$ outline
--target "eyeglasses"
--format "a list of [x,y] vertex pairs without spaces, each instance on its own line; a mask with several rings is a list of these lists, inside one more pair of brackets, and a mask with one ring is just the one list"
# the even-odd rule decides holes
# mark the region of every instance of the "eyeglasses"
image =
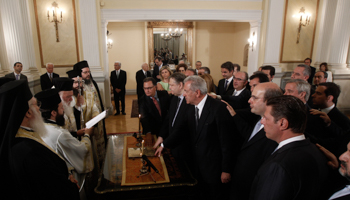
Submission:
[[156,86],[151,86],[153,87],[149,87],[145,88],[144,86],[144,90],[150,90],[154,88]]
[[86,74],[88,73],[91,74],[91,71],[86,71],[81,73]]

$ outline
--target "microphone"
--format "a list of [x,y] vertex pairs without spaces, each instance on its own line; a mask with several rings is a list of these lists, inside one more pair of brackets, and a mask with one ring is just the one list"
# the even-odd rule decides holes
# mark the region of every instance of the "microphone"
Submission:
[[159,173],[158,169],[155,167],[147,157],[147,156],[143,154],[142,157],[142,159],[146,161],[148,166],[149,166],[154,169],[155,172],[158,173]]

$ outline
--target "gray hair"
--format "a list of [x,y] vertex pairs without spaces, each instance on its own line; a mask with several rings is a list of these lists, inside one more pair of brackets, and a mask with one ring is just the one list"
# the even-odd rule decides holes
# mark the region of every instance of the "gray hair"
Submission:
[[299,79],[292,79],[286,82],[288,83],[285,84],[291,83],[295,83],[297,87],[298,93],[299,95],[302,91],[303,92],[307,93],[305,95],[305,101],[308,101],[310,95],[311,85],[307,82],[305,80]]
[[115,61],[114,64],[117,64],[115,63],[119,64],[120,68],[121,66],[121,62],[119,61]]
[[311,67],[307,65],[303,64],[299,64],[298,66],[297,64],[297,67],[301,67],[304,68],[303,73],[304,76],[310,76],[311,74]]
[[54,68],[54,64],[52,63],[47,63],[46,66],[47,69],[49,65],[53,65]]
[[196,75],[195,75],[187,77],[184,81],[184,85],[185,83],[190,81],[191,83],[190,90],[194,91],[199,90],[201,91],[199,92],[203,95],[207,94],[207,86],[206,81],[202,78]]
[[141,69],[145,63],[146,64],[148,65],[149,64],[145,62],[143,64],[142,62]]

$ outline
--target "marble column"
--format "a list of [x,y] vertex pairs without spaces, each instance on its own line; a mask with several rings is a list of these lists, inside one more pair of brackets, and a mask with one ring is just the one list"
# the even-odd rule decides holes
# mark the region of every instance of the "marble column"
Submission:
[[350,7],[350,1],[346,0],[325,0],[324,3],[325,10],[324,11],[324,23],[321,32],[321,44],[318,48],[320,52],[320,56],[316,58],[319,63],[322,62],[326,62],[330,65],[330,69],[337,74],[350,74],[350,71],[347,67],[347,61],[349,45],[350,29],[350,24],[347,22],[350,18],[350,14],[348,11]]
[[9,65],[9,71],[13,71],[12,67],[14,62],[21,62],[23,65],[23,69],[22,73],[26,75],[29,81],[39,78],[39,74],[36,65],[34,50],[34,46],[31,27],[28,3],[27,1],[19,0],[0,0],[0,4],[1,22],[3,34],[4,42],[4,47],[1,47],[0,51],[3,52],[6,48],[7,58],[8,61],[4,60],[5,65]]
[[[109,61],[108,58],[107,39],[107,29],[108,21],[107,21],[103,19],[101,21],[101,43],[102,55],[104,66],[104,70],[105,88],[109,88],[110,86],[109,76],[110,74],[108,65]],[[111,98],[111,93],[106,91],[110,91],[108,90],[106,90],[105,97],[105,103],[106,107],[112,107]],[[109,114],[113,114],[113,109],[109,110]]]
[[86,0],[82,1],[79,1],[80,10],[81,28],[82,37],[83,55],[83,60],[87,60],[91,70],[94,78],[100,77],[104,77],[100,62],[100,51],[98,30],[97,17],[97,9],[95,0]]
[[281,43],[283,24],[285,5],[285,1],[277,0],[269,0],[268,16],[267,21],[266,39],[265,46],[265,52],[264,61],[263,65],[271,65],[275,67],[276,68],[276,72],[281,72],[280,64],[279,63],[280,59]]
[[250,36],[249,36],[253,41],[252,46],[249,47],[248,56],[248,74],[253,74],[253,72],[257,71],[258,67],[259,45],[260,47],[260,34],[261,20],[256,21],[250,22]]

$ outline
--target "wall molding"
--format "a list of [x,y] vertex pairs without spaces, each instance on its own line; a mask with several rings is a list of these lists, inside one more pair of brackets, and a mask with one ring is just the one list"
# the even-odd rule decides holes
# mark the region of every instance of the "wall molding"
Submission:
[[195,20],[220,21],[243,22],[249,22],[259,20],[261,20],[262,10],[204,10],[182,9],[161,9],[163,10],[155,9],[101,9],[101,18],[110,22],[138,21],[143,21],[166,20],[180,21],[184,20],[189,21]]

